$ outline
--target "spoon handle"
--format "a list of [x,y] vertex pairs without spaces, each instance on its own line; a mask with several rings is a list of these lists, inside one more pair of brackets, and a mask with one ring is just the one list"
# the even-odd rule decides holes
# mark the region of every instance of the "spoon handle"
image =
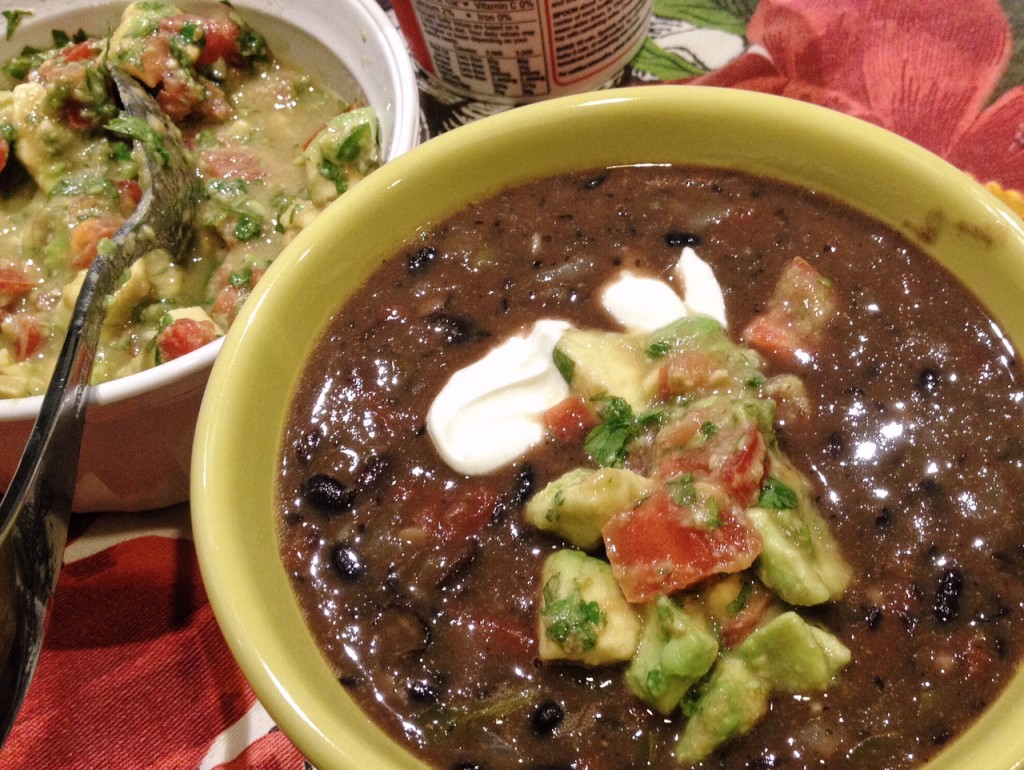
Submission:
[[50,383],[44,395],[40,411],[10,485],[0,504],[0,601],[10,601],[6,618],[0,605],[0,747],[6,740],[25,696],[39,657],[49,601],[61,569],[75,487],[91,370],[105,316],[107,298],[112,295],[123,272],[140,257],[157,246],[176,252],[187,242],[192,222],[194,178],[177,130],[135,81],[114,69],[112,75],[126,112],[154,129],[154,141],[134,141],[144,160],[144,193],[134,213],[111,239],[112,247],[102,248],[86,273]]

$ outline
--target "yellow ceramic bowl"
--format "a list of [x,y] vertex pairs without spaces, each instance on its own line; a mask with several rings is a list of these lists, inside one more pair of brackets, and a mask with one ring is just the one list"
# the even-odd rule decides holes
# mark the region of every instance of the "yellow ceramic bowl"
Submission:
[[[516,109],[435,138],[382,168],[334,205],[298,237],[261,282],[231,331],[216,363],[202,407],[193,457],[192,490],[193,525],[203,575],[214,610],[229,644],[257,694],[281,728],[319,769],[387,770],[422,767],[366,719],[340,686],[309,635],[278,556],[275,487],[285,420],[296,380],[314,343],[332,315],[364,278],[419,228],[428,227],[469,202],[528,179],[579,169],[617,164],[668,163],[722,166],[775,177],[826,192],[901,230],[950,269],[979,296],[1019,349],[1024,349],[1024,225],[981,186],[921,148],[863,122],[802,103],[757,94],[692,87],[655,86],[570,97]],[[1024,674],[1019,674],[979,722],[929,766],[929,770],[1007,770],[1024,766]]]

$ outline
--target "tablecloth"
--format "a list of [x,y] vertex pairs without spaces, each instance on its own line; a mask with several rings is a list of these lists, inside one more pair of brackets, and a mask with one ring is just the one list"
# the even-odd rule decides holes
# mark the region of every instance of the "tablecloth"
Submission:
[[[245,682],[218,629],[201,582],[190,531],[188,505],[154,512],[76,515],[36,677],[18,721],[0,755],[0,770],[28,768],[91,770],[101,768],[302,770],[311,766],[277,728]],[[674,87],[707,84],[775,93],[816,103],[861,117],[916,141],[988,184],[1024,212],[1024,118],[1024,0],[850,0],[656,0],[649,38],[622,78],[624,84],[663,82]],[[450,96],[420,74],[426,137],[503,109]]]

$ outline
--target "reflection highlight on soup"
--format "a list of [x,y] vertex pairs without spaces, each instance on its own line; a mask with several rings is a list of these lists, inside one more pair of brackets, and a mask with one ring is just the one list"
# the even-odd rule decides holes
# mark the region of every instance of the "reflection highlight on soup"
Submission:
[[[1019,365],[984,309],[948,273],[894,232],[821,195],[738,173],[699,168],[637,167],[593,171],[533,182],[473,205],[426,232],[409,234],[408,247],[380,268],[332,320],[301,378],[283,445],[280,481],[281,554],[313,634],[352,697],[407,749],[438,768],[587,767],[917,767],[954,739],[993,700],[1020,661],[1024,524],[1014,501],[1024,499],[1024,415]],[[510,366],[480,367],[510,339],[524,338],[538,322],[550,322],[537,369],[557,373],[558,387],[516,414],[540,425],[539,438],[478,467],[446,462],[446,438],[428,416],[451,383],[470,370],[482,390],[515,389]],[[476,412],[472,420],[482,451],[503,445],[501,425]],[[665,319],[651,309],[664,286],[688,313]],[[624,278],[638,288],[636,315],[622,312]]]

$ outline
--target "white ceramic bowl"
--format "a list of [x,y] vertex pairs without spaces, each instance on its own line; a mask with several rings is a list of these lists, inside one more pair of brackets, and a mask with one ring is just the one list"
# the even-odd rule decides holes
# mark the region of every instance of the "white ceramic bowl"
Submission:
[[[187,499],[193,429],[208,375],[221,346],[220,341],[158,367],[92,388],[74,505],[76,511],[143,510],[167,506]],[[375,0],[231,0],[233,8],[265,36],[274,54],[314,73],[343,94],[350,72],[380,116],[382,149],[386,161],[398,157],[418,142],[420,109],[414,69],[404,41]],[[102,34],[115,26],[127,2],[110,0],[2,0],[0,10],[30,10],[10,40],[0,39],[0,60],[6,60],[28,44],[43,48],[52,45],[51,29]],[[7,488],[41,403],[42,396],[17,399],[0,399],[0,489]],[[212,0],[181,0],[177,4],[183,11],[202,12],[220,5]]]

